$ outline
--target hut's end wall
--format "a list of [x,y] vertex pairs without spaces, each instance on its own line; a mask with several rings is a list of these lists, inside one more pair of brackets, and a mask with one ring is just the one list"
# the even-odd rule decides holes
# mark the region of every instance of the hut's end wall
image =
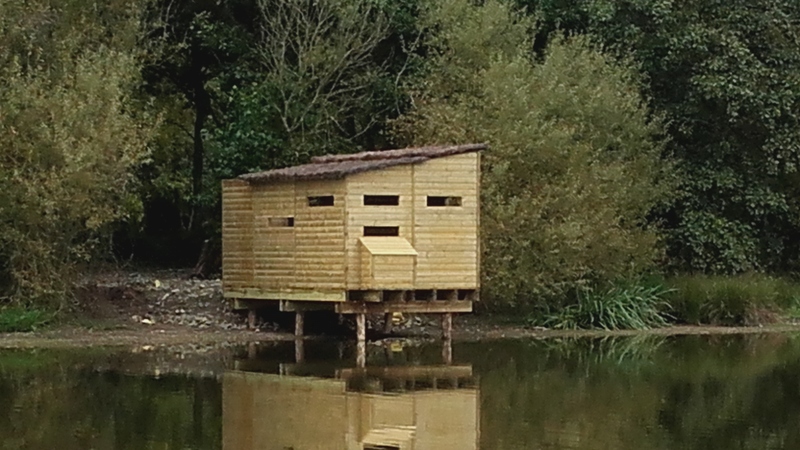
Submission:
[[413,166],[414,196],[414,248],[419,252],[416,268],[416,289],[479,289],[479,153],[474,152],[430,160]]
[[222,181],[222,252],[223,292],[243,291],[253,286],[253,273],[254,265],[252,248],[253,244],[253,226],[252,193],[249,183],[240,180],[233,179]]

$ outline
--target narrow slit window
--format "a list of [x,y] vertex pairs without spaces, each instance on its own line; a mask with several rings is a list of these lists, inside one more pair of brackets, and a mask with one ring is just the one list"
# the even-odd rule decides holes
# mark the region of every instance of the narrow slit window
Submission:
[[427,196],[427,207],[458,207],[462,206],[462,197],[458,196]]
[[363,230],[363,236],[399,236],[399,227],[393,226],[365,226]]
[[313,207],[330,206],[334,206],[334,195],[328,195],[326,196],[308,196],[308,206]]
[[272,217],[268,219],[268,225],[271,227],[294,227],[294,217]]
[[395,206],[399,205],[399,195],[364,195],[364,205],[377,206]]

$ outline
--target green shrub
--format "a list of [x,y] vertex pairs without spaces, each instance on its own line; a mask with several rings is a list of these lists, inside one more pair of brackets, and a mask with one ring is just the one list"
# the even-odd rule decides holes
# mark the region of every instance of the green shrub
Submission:
[[483,305],[495,311],[528,311],[561,305],[567,293],[584,284],[633,277],[651,269],[662,254],[657,230],[646,226],[648,212],[672,193],[673,165],[663,158],[662,123],[647,110],[635,67],[605,55],[584,38],[551,40],[541,61],[532,59],[529,33],[536,23],[517,14],[507,3],[496,0],[476,3],[465,0],[436,0],[421,20],[431,31],[430,72],[414,91],[414,109],[396,122],[396,135],[417,145],[451,142],[489,142],[490,148],[482,154],[481,217]]
[[37,309],[28,309],[16,307],[9,307],[4,309],[0,309],[0,333],[15,332],[23,332],[34,331],[50,322],[54,316],[50,313]]
[[77,265],[89,261],[115,221],[126,219],[140,213],[140,203],[133,194],[135,186],[134,171],[146,156],[153,119],[134,112],[138,110],[132,91],[138,81],[139,62],[135,46],[140,26],[136,8],[106,9],[97,4],[48,0],[36,0],[28,2],[0,1],[0,117],[0,280],[0,299],[59,307],[67,296]]
[[557,329],[588,329],[599,328],[607,330],[634,329],[642,330],[667,325],[669,316],[665,312],[671,308],[664,298],[669,291],[661,285],[651,285],[628,283],[605,289],[583,288],[576,291],[576,302],[554,312],[545,314],[534,321],[546,327]]
[[800,284],[788,279],[753,273],[736,276],[721,276],[689,275],[674,277],[667,282],[672,289],[668,300],[672,306],[671,313],[678,322],[693,324],[734,325],[753,325],[776,321],[780,312],[800,311]]

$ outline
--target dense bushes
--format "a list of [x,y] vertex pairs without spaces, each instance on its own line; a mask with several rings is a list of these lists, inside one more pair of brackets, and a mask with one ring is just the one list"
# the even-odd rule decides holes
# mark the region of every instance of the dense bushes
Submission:
[[560,2],[549,0],[515,0],[542,19],[542,36],[556,28],[572,34],[588,35],[611,52],[635,59],[646,77],[644,88],[652,110],[668,118],[669,149],[684,170],[678,197],[660,216],[668,238],[669,263],[675,269],[722,274],[761,271],[797,270],[800,254],[800,204],[798,200],[798,168],[800,132],[800,84],[796,75],[800,69],[800,3],[793,0],[770,0],[710,2],[705,0],[670,1],[658,0],[589,0],[577,2]]
[[516,14],[503,2],[489,1],[478,7],[465,0],[443,0],[422,19],[432,31],[430,73],[413,89],[415,108],[397,122],[398,134],[417,144],[441,142],[488,142],[491,147],[483,156],[482,219],[484,298],[491,309],[520,310],[543,306],[558,307],[566,298],[566,294],[585,284],[627,277],[652,268],[661,254],[656,230],[647,226],[646,214],[669,196],[674,173],[670,161],[662,156],[661,123],[649,115],[640,94],[635,68],[602,54],[583,38],[552,40],[540,61],[533,61],[529,33],[535,24]]
[[150,134],[144,105],[135,104],[130,94],[137,80],[136,36],[139,25],[135,5],[114,5],[118,8],[91,9],[79,2],[53,2],[46,0],[19,2],[0,0],[0,153],[0,281],[0,298],[26,303],[57,304],[63,301],[76,263],[88,261],[107,228],[114,221],[127,219],[138,212],[139,202],[131,189],[135,182],[132,169],[145,157]]

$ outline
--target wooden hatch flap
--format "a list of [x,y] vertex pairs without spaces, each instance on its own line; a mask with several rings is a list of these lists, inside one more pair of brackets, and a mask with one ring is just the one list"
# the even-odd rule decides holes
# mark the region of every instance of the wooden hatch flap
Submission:
[[371,255],[392,256],[399,256],[404,255],[413,256],[417,256],[418,252],[414,248],[405,238],[396,236],[369,236],[358,238],[361,243]]

